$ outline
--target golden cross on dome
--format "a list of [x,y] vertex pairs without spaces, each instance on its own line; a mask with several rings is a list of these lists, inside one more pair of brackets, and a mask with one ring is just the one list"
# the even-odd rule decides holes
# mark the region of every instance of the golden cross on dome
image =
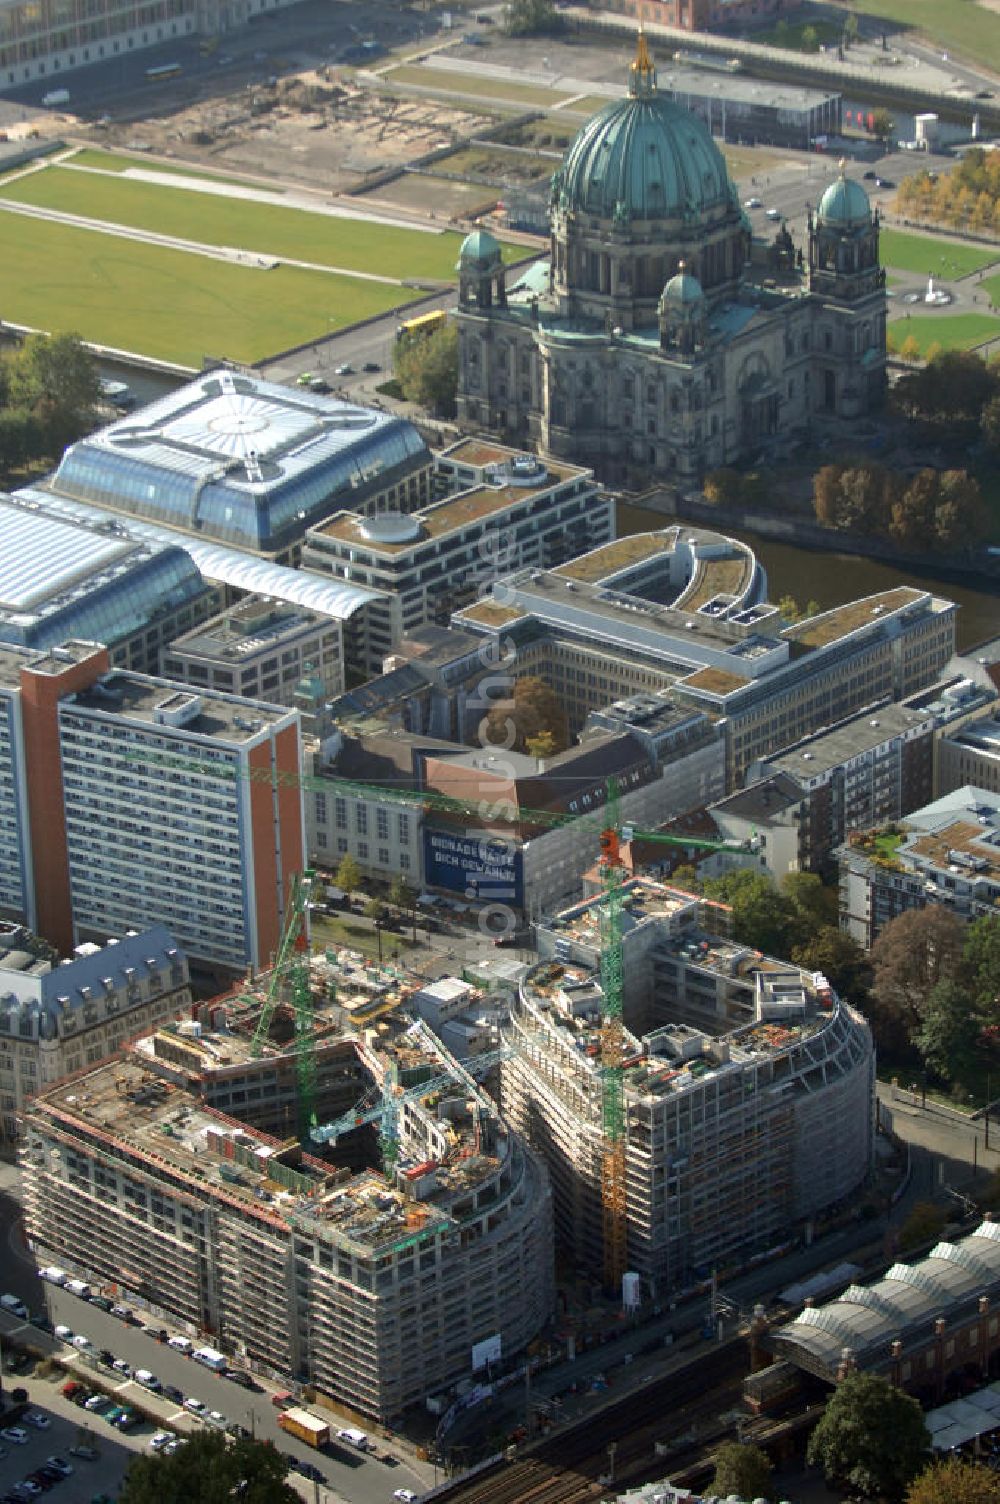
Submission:
[[643,26],[640,21],[637,34],[637,42],[635,59],[630,66],[630,92],[634,94],[649,93],[656,87],[656,77],[654,65],[650,54]]

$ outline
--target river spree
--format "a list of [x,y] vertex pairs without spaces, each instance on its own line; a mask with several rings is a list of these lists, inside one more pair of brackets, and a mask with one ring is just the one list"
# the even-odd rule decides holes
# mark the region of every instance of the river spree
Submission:
[[[955,601],[960,607],[957,624],[958,647],[964,651],[1000,633],[1000,595],[986,587],[972,588],[927,577],[917,577],[890,564],[852,555],[814,551],[765,538],[748,531],[722,528],[748,544],[767,571],[769,598],[775,602],[788,593],[803,607],[811,599],[826,609],[851,599],[910,582]],[[671,520],[660,513],[618,504],[618,532],[623,535],[670,526]]]

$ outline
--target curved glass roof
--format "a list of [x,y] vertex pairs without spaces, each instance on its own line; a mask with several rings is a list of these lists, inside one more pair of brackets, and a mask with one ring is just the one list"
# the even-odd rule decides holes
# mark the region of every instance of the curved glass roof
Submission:
[[301,535],[308,525],[342,506],[353,509],[360,497],[384,484],[389,474],[412,459],[431,458],[417,429],[403,418],[226,371],[211,373],[69,447],[50,485],[58,493],[261,552],[275,551]]
[[206,585],[196,564],[176,540],[138,540],[113,523],[110,528],[81,519],[62,518],[28,499],[6,498],[0,501],[0,641],[44,649],[74,637],[113,644],[143,629],[155,617],[205,593]]
[[87,503],[29,488],[15,494],[54,516],[93,522],[126,538],[182,550],[206,579],[289,603],[298,604],[338,620],[346,620],[365,604],[382,596],[382,592],[305,569],[294,569],[218,544],[176,532],[164,526],[116,516]]

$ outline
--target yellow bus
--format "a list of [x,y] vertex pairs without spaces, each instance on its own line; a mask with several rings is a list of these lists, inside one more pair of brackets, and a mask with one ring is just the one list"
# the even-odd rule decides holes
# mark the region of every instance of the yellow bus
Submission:
[[148,82],[155,83],[171,79],[181,74],[183,67],[175,62],[151,67],[145,70],[145,77]]
[[397,327],[396,335],[397,341],[414,337],[420,337],[430,334],[443,327],[447,321],[447,311],[443,309],[437,309],[404,321]]

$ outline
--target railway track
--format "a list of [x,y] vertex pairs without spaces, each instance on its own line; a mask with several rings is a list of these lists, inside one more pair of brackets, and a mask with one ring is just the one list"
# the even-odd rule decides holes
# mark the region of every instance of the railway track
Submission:
[[[622,1399],[532,1448],[531,1455],[500,1463],[437,1494],[434,1504],[589,1504],[608,1497],[608,1485],[597,1482],[609,1472],[609,1447],[615,1445],[615,1484],[635,1484],[694,1466],[711,1446],[731,1428],[715,1419],[738,1404],[742,1386],[742,1367],[729,1344],[660,1379],[643,1385]],[[657,1456],[656,1445],[677,1438],[666,1455]]]

